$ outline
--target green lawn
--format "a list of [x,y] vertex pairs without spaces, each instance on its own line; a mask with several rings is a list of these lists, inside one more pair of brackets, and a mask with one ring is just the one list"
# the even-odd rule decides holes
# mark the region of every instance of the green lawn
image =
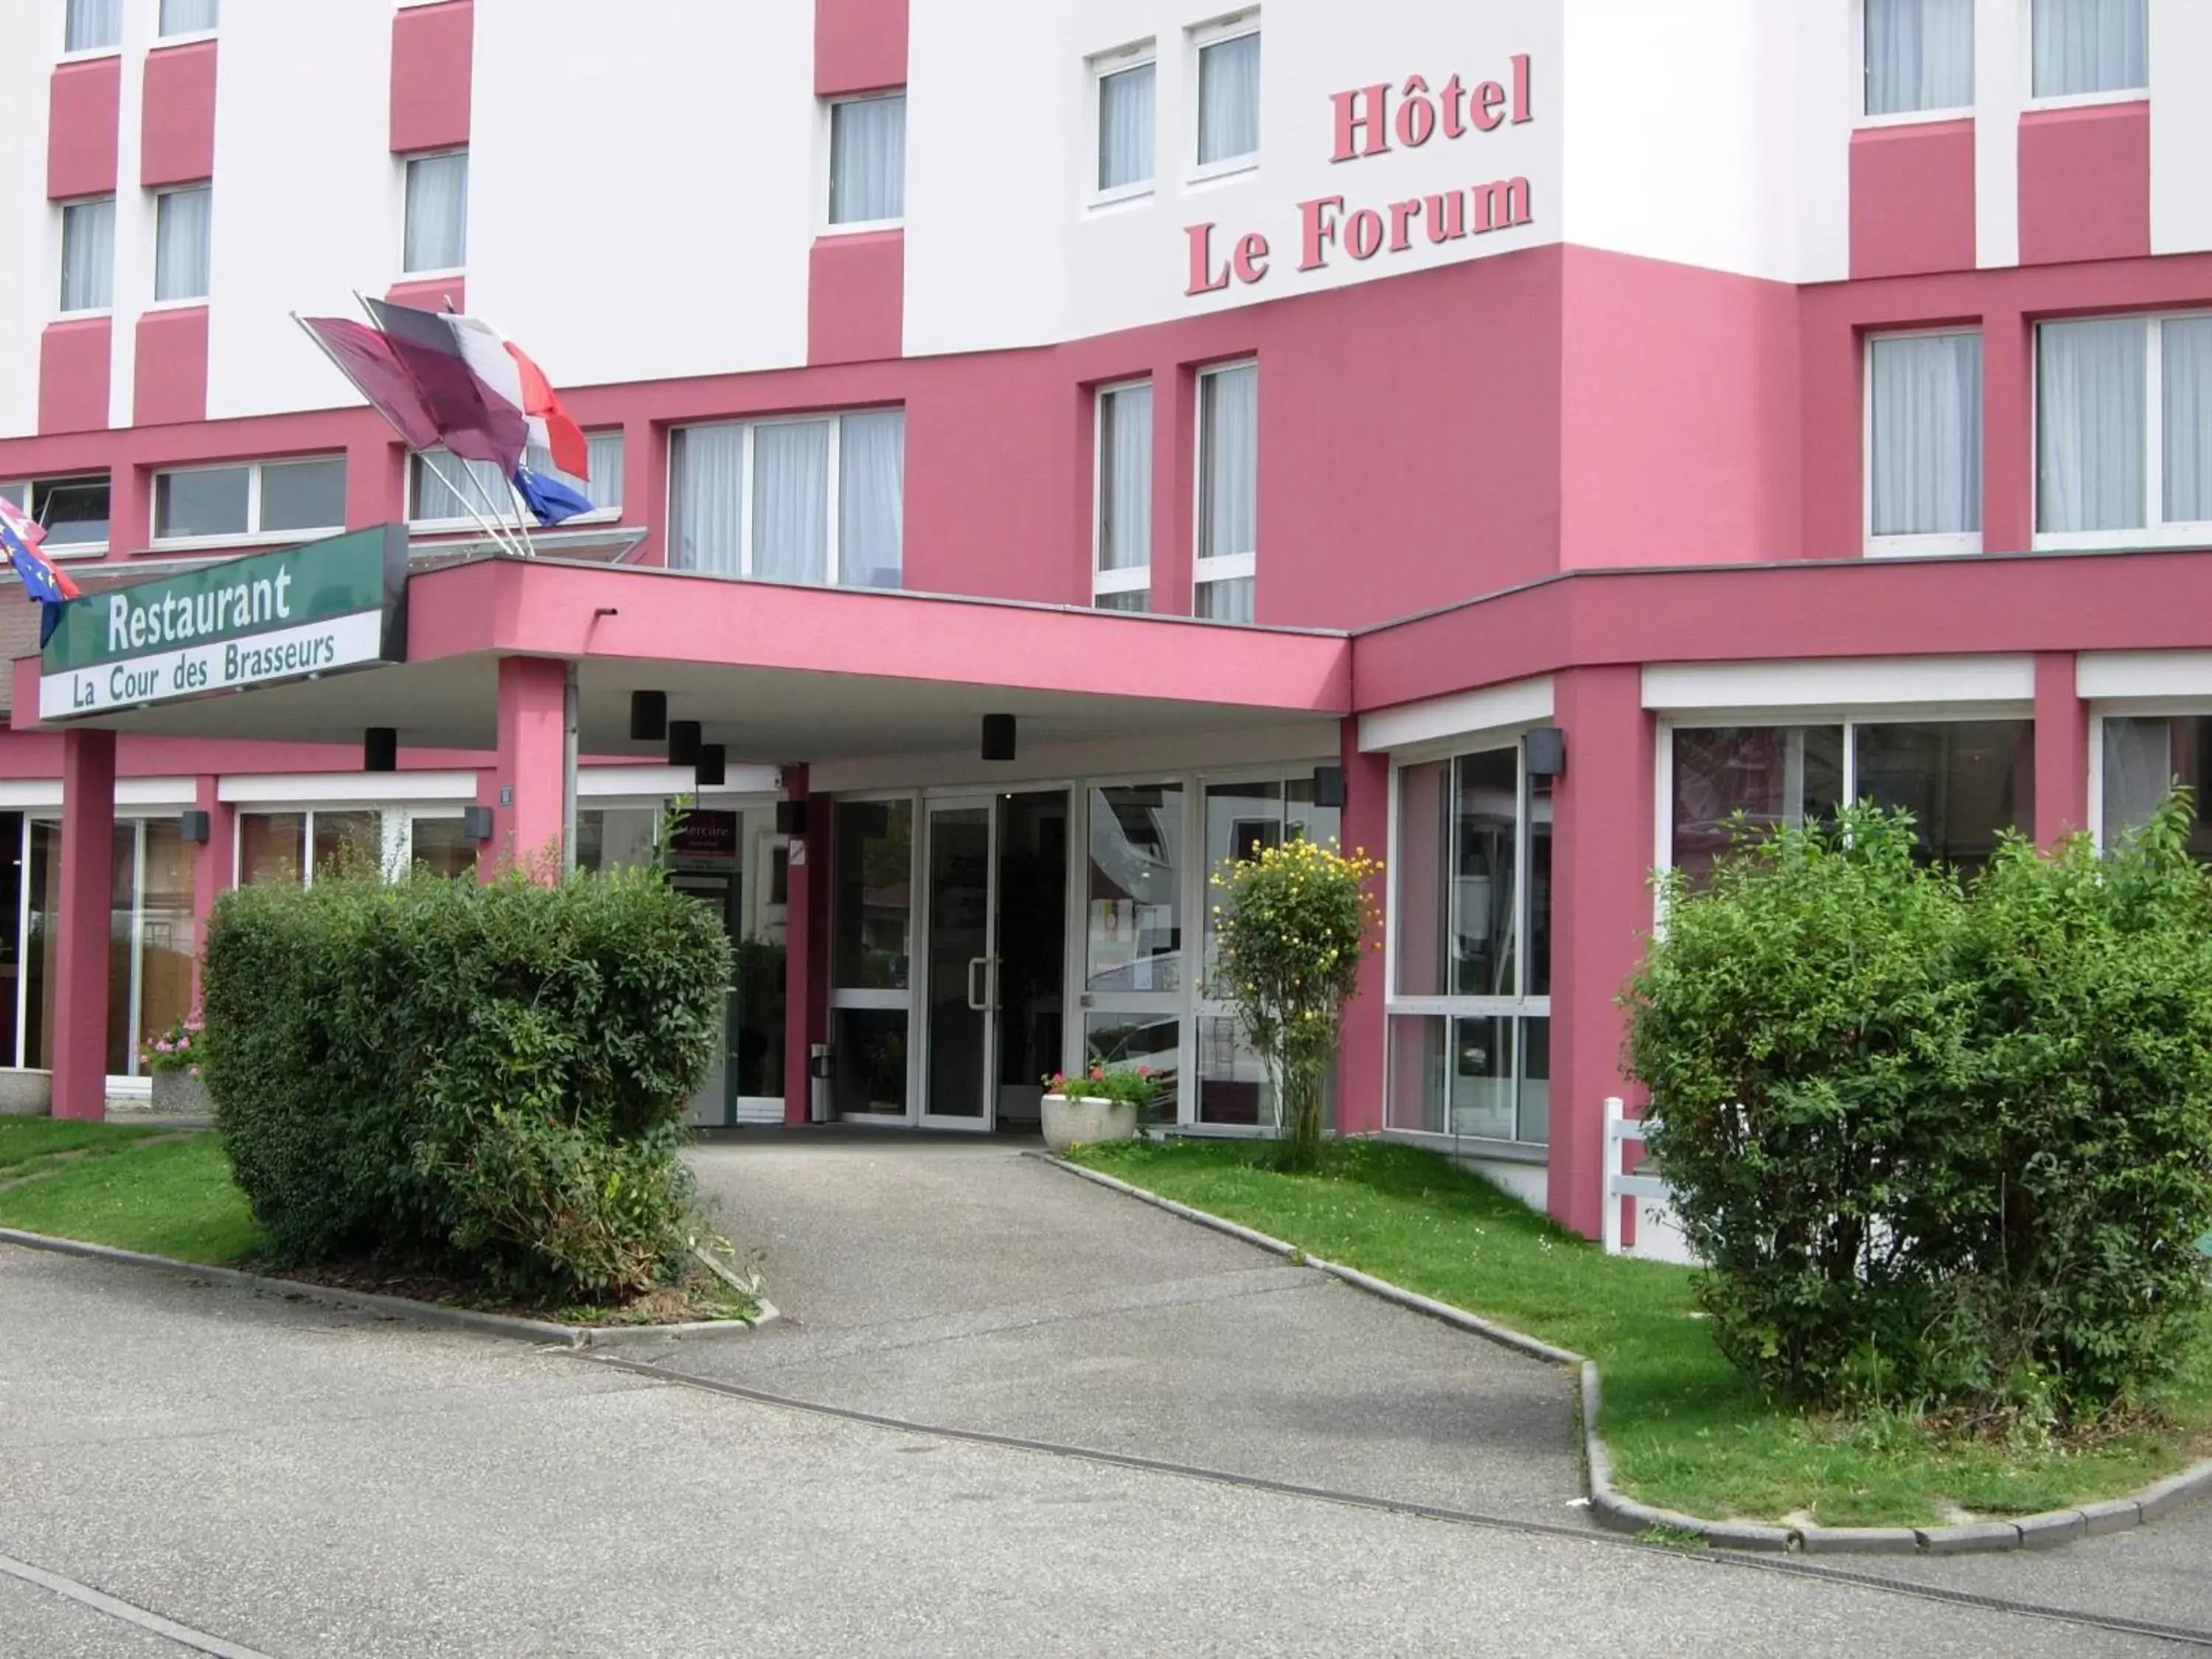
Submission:
[[1944,1444],[1907,1420],[1820,1419],[1764,1401],[1725,1362],[1700,1326],[1687,1269],[1607,1255],[1437,1154],[1376,1141],[1334,1144],[1322,1174],[1290,1177],[1254,1166],[1250,1147],[1235,1143],[1116,1144],[1082,1149],[1079,1161],[1148,1189],[1254,1227],[1323,1258],[1368,1272],[1596,1359],[1603,1372],[1602,1428],[1621,1490],[1645,1502],[1715,1519],[1804,1516],[1828,1525],[1926,1524],[1971,1513],[2027,1513],[2124,1493],[2179,1468],[2212,1429],[2212,1323],[2194,1344],[2188,1370],[2164,1402],[2183,1428],[2166,1437],[2137,1433],[2089,1449],[2002,1449],[1984,1443]]
[[[221,1264],[250,1256],[258,1245],[258,1235],[217,1139],[209,1133],[145,1141],[158,1130],[92,1123],[66,1124],[48,1120],[0,1119],[0,1182],[40,1169],[35,1178],[0,1188],[0,1225],[61,1236],[199,1262]],[[83,1156],[63,1161],[52,1155],[62,1150],[80,1150]]]

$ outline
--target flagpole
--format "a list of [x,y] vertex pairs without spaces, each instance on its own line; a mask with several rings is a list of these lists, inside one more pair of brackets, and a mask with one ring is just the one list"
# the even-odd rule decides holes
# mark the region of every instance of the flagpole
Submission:
[[414,448],[404,432],[377,405],[376,401],[295,310],[289,314],[343,378],[347,380],[402,440],[403,448],[411,456],[420,459],[460,503],[471,520],[498,546],[528,556],[527,550],[516,550],[510,538],[477,511],[465,495],[454,487],[428,454]]

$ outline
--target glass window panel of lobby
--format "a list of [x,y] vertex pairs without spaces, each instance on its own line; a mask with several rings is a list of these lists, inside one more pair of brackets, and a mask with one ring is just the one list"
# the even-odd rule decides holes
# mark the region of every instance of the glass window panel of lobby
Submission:
[[1982,520],[1982,339],[1976,332],[1874,337],[1868,345],[1869,521],[1872,550],[1888,552],[1979,551]]
[[2148,88],[2148,0],[2033,0],[2033,95],[2039,99],[2131,91]]
[[2206,787],[2212,782],[2212,715],[2179,714],[2148,716],[2108,716],[2102,722],[2102,791],[2101,842],[2108,849],[2146,822],[2176,782],[2191,790],[2197,806],[2187,843],[2192,857],[2212,863],[2212,829],[2205,816]]
[[891,223],[902,219],[905,158],[905,94],[902,94],[842,100],[832,104],[830,113],[830,167],[829,222],[834,225]]
[[1865,114],[1877,116],[1970,108],[1974,101],[1974,0],[1865,0]]
[[1097,400],[1097,514],[1093,591],[1097,608],[1133,612],[1149,611],[1152,461],[1152,390],[1149,381],[1099,389]]
[[1194,570],[1196,615],[1213,620],[1249,623],[1255,615],[1257,467],[1257,367],[1249,362],[1206,371],[1198,380],[1200,497]]
[[1715,860],[1742,835],[1754,838],[1776,830],[1829,821],[1844,799],[1843,726],[1680,728],[1672,732],[1670,861],[1693,887],[1705,882]]

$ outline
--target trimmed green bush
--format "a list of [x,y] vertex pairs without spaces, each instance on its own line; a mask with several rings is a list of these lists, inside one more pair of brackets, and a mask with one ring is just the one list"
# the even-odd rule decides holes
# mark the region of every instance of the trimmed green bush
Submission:
[[320,875],[311,890],[251,887],[223,896],[209,926],[205,973],[206,1079],[236,1177],[276,1255],[304,1263],[363,1255],[434,1266],[519,1297],[561,1300],[619,1298],[669,1278],[684,1264],[691,1193],[679,1156],[690,1102],[720,1047],[732,963],[723,929],[706,910],[648,870],[577,876],[550,887],[510,874],[488,884],[419,875],[390,885],[366,874]]
[[1910,817],[1855,807],[1828,826],[1784,830],[1723,857],[1701,893],[1662,877],[1667,926],[1628,987],[1627,1070],[1652,1091],[1651,1149],[1672,1188],[1676,1217],[1705,1265],[1698,1292],[1723,1352],[1767,1388],[1820,1403],[1875,1401],[2061,1425],[2135,1402],[2170,1371],[2208,1285],[2194,1243],[2212,1224],[2212,879],[2186,856],[2187,799],[2179,796],[2107,858],[2077,836],[2048,857],[2011,838],[1972,883],[1914,862]]

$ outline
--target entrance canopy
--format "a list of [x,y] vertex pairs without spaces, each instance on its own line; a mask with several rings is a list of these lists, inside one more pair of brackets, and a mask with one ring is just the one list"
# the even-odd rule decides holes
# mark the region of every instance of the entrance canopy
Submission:
[[[1339,720],[1350,711],[1350,641],[1342,635],[1248,628],[1067,607],[738,581],[703,574],[491,556],[413,574],[407,583],[404,660],[47,720],[149,735],[357,744],[366,726],[395,726],[403,745],[482,750],[495,747],[498,661],[506,656],[560,659],[578,665],[581,751],[611,756],[627,752],[630,692],[665,690],[672,718],[702,721],[705,742],[725,744],[732,761],[776,763],[973,749],[981,713],[1014,714],[1025,743]],[[16,660],[15,706],[20,730],[39,708],[40,659]]]

